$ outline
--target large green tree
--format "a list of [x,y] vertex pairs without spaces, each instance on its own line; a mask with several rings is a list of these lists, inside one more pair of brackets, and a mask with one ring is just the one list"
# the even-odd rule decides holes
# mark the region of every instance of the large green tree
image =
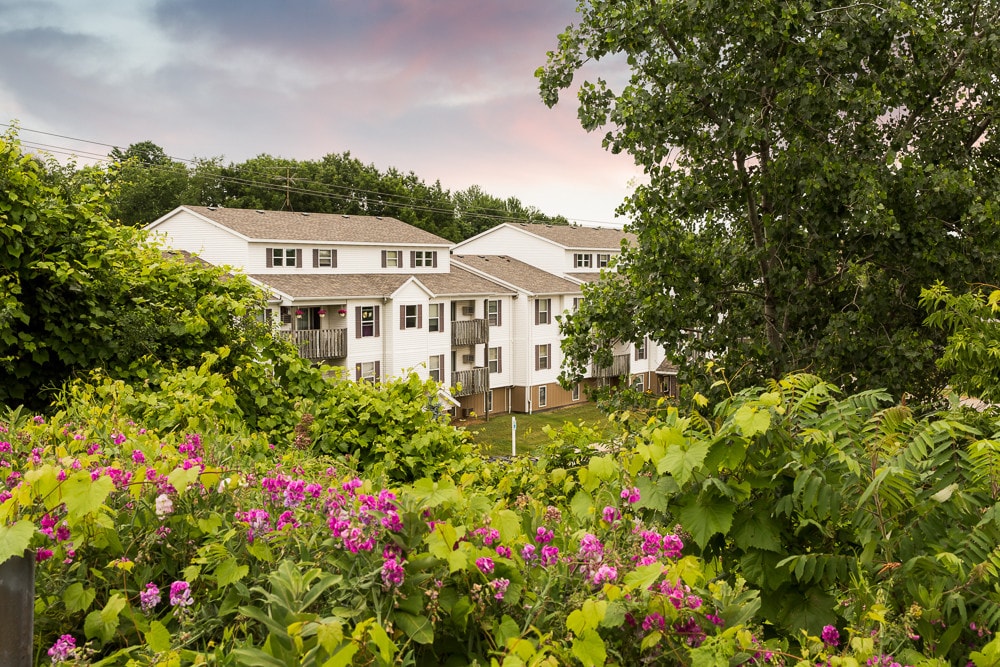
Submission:
[[14,134],[0,136],[0,404],[24,403],[35,410],[46,406],[53,392],[75,374],[101,368],[118,377],[142,378],[162,366],[201,364],[205,353],[228,358],[218,364],[224,370],[271,344],[268,334],[253,320],[263,305],[261,292],[242,276],[226,276],[224,269],[188,263],[148,242],[143,231],[116,224],[109,219],[106,180],[91,172],[78,179],[52,178],[41,161],[23,152]]
[[126,225],[141,226],[148,224],[183,203],[185,194],[189,187],[190,173],[186,165],[169,157],[159,145],[147,140],[130,145],[127,150],[113,149],[109,155],[117,164],[110,176],[112,187],[109,197],[110,217]]
[[884,385],[895,393],[932,391],[942,380],[931,361],[939,354],[940,334],[923,327],[919,290],[937,280],[950,287],[994,279],[1000,266],[997,218],[997,114],[1000,2],[993,0],[929,0],[922,2],[845,3],[832,0],[758,0],[754,2],[581,0],[578,23],[567,28],[538,74],[543,101],[551,107],[590,61],[606,60],[628,68],[621,81],[592,78],[579,84],[579,119],[587,130],[603,130],[606,149],[630,153],[650,178],[621,206],[639,240],[618,262],[619,277],[587,288],[583,307],[564,324],[570,375],[582,370],[590,357],[607,355],[610,341],[650,336],[681,357],[709,353],[733,374],[744,369],[747,380],[806,367],[849,387]]

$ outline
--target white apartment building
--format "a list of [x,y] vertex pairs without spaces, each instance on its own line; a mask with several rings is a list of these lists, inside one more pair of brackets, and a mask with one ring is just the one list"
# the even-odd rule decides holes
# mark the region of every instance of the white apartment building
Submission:
[[[413,372],[439,382],[456,399],[458,415],[529,411],[550,408],[586,399],[578,387],[566,392],[556,382],[561,359],[556,315],[571,307],[580,294],[581,277],[546,272],[529,262],[508,257],[451,256],[452,242],[389,217],[282,212],[182,205],[146,227],[163,238],[166,247],[191,253],[206,262],[242,271],[271,295],[264,317],[297,346],[303,357],[341,368],[356,380],[376,381]],[[610,377],[611,369],[600,369],[595,377]],[[527,249],[535,237],[524,237]]]

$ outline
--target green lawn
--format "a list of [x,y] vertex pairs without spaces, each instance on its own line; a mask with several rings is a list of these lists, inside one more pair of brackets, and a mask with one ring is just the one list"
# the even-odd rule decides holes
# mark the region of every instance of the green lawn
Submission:
[[486,453],[492,456],[511,455],[511,421],[514,416],[517,421],[517,455],[530,455],[543,444],[549,441],[543,430],[545,424],[557,429],[566,422],[576,423],[582,421],[590,425],[598,423],[606,423],[606,419],[593,403],[586,404],[531,414],[505,414],[491,417],[488,422],[479,422],[463,425],[460,421],[455,424],[459,426],[464,426],[473,436],[475,442],[484,446]]

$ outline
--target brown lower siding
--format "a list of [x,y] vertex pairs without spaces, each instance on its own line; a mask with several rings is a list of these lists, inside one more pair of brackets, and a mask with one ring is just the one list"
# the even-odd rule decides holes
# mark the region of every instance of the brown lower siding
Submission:
[[[550,383],[528,387],[518,386],[493,388],[493,408],[489,416],[512,413],[525,413],[529,411],[544,411],[587,402],[590,389],[604,383],[619,385],[620,379],[587,379],[580,383],[579,400],[573,400],[572,390],[565,389],[557,383]],[[644,390],[659,395],[677,396],[677,379],[675,375],[663,376],[649,371],[633,375],[632,380],[642,376]],[[480,393],[458,398],[461,405],[456,416],[469,417],[474,413],[478,418],[486,417],[485,395]],[[539,405],[538,398],[540,385],[546,387],[547,393],[546,406]],[[530,407],[528,401],[529,397],[531,401]]]

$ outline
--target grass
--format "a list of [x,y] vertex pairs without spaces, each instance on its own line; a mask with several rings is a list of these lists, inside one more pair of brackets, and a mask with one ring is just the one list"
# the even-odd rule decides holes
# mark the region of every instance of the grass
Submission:
[[[606,423],[606,418],[592,402],[586,404],[530,414],[500,415],[491,417],[488,422],[468,423],[465,427],[476,443],[482,445],[486,453],[493,456],[509,456],[511,452],[511,421],[513,416],[517,421],[516,443],[518,455],[530,455],[550,440],[543,430],[545,424],[557,429],[567,422],[576,423],[582,421],[590,425]],[[611,434],[611,429],[606,429],[607,434]]]

